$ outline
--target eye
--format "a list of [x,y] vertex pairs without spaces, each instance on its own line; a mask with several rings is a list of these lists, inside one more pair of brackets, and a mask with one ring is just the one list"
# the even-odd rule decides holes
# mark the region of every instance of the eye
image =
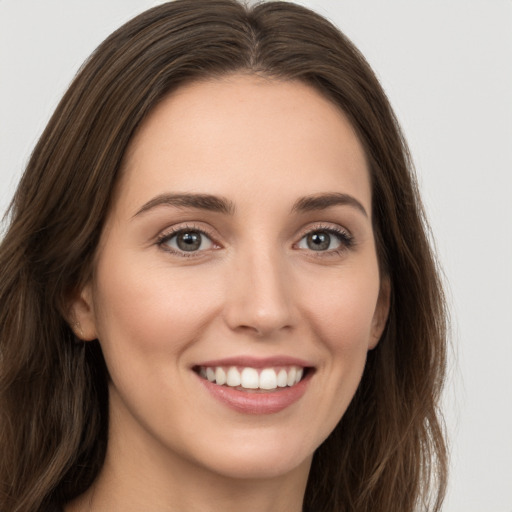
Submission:
[[166,249],[178,253],[191,253],[211,249],[215,246],[210,237],[205,233],[196,229],[182,229],[171,234],[164,235],[159,241],[158,243]]
[[298,249],[305,249],[318,252],[336,251],[350,246],[352,240],[350,235],[344,231],[330,228],[328,229],[318,229],[310,232],[303,236],[297,245]]

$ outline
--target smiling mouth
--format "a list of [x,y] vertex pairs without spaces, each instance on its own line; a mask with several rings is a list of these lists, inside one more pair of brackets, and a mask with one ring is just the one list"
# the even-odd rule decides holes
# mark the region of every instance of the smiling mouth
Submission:
[[307,374],[310,368],[291,365],[276,367],[260,368],[229,366],[198,366],[194,367],[194,371],[202,378],[217,385],[236,389],[241,391],[256,392],[262,392],[277,391],[297,385]]

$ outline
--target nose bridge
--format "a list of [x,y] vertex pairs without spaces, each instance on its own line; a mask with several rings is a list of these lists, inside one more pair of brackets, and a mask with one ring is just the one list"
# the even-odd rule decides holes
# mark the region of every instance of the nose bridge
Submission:
[[242,329],[249,330],[259,335],[267,335],[287,327],[291,327],[294,321],[291,284],[285,256],[277,247],[271,247],[267,244],[252,244],[248,249],[238,252],[231,268],[230,277],[225,306],[227,322],[232,329]]

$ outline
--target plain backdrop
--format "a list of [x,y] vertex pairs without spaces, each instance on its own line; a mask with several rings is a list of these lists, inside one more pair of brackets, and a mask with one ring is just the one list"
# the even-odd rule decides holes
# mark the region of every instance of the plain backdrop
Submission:
[[[369,60],[387,92],[411,146],[424,199],[444,271],[452,314],[452,351],[444,406],[452,453],[451,474],[446,512],[512,512],[512,0],[305,0],[300,2],[328,17],[350,37]],[[0,0],[0,214],[5,211],[30,152],[55,106],[83,60],[113,30],[134,15],[161,2],[153,0]]]

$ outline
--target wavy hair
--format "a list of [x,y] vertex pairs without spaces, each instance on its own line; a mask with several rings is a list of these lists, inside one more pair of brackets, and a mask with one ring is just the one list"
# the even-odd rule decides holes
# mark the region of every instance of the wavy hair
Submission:
[[164,97],[183,84],[238,72],[251,73],[281,80],[298,80],[310,85],[345,112],[365,149],[371,176],[374,227],[379,264],[391,283],[391,306],[387,327],[377,348],[369,353],[362,381],[348,409],[334,431],[315,452],[306,491],[304,509],[314,512],[405,512],[440,509],[446,485],[447,456],[438,404],[444,376],[446,351],[446,310],[440,281],[406,143],[383,90],[364,58],[348,39],[326,19],[303,7],[278,0],[247,7],[234,0],[176,0],[146,11],[120,28],[103,42],[82,67],[52,116],[33,152],[10,207],[0,253],[0,507],[5,512],[43,512],[52,504],[61,505],[81,494],[91,485],[104,463],[108,428],[108,375],[98,342],[76,343],[67,320],[67,298],[91,277],[94,256],[127,147],[144,119]]

